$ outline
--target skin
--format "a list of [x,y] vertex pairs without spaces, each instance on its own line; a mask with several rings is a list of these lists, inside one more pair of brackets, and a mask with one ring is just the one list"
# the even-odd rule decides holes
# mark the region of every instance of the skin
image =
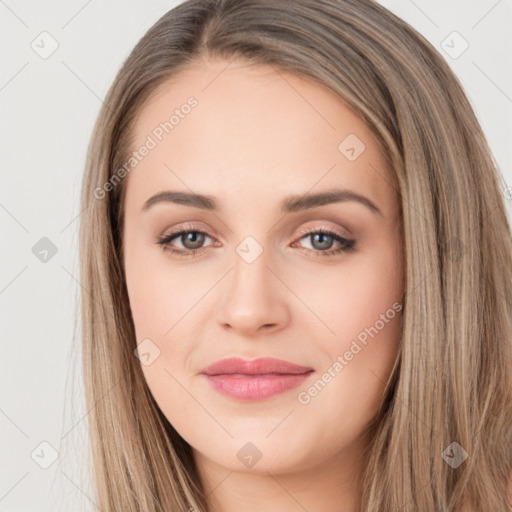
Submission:
[[[363,431],[377,411],[398,350],[400,313],[393,316],[308,404],[299,403],[298,394],[310,388],[351,346],[353,340],[403,297],[403,261],[398,198],[386,160],[369,128],[334,93],[305,79],[264,66],[248,67],[243,61],[200,60],[160,88],[145,105],[135,123],[133,150],[141,146],[152,131],[193,95],[199,103],[128,175],[123,236],[126,280],[138,344],[147,339],[161,352],[151,364],[141,366],[150,391],[168,420],[191,447],[206,492],[210,511],[357,511],[360,492],[359,458],[367,442]],[[312,368],[316,371],[299,387],[257,402],[244,402],[218,394],[199,372],[217,360],[234,356],[245,358],[274,357]],[[372,200],[382,212],[381,216],[357,201],[336,202],[300,212],[280,213],[279,204],[287,196],[325,191],[334,188],[347,188]],[[190,223],[208,233],[198,255],[178,257],[157,244],[158,238]],[[187,205],[161,202],[141,213],[145,200],[166,189],[214,195],[221,210],[214,213]],[[325,257],[319,253],[344,246],[335,239],[320,242],[300,230],[326,228],[356,240],[354,251]],[[352,162],[337,147],[349,134],[356,134],[366,149]],[[235,251],[247,236],[252,236],[264,252],[250,264]],[[250,468],[236,454],[250,441],[263,456]],[[186,236],[173,238],[172,247],[187,251],[194,247]]]

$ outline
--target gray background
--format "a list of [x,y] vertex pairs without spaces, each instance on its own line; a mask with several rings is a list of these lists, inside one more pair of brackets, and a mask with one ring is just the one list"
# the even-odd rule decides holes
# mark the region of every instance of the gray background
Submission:
[[[1,67],[0,71],[1,163],[0,213],[2,224],[2,260],[0,279],[1,328],[0,389],[0,511],[95,511],[90,483],[84,472],[87,453],[86,411],[81,391],[79,331],[74,334],[75,303],[80,289],[77,248],[79,217],[79,191],[86,149],[100,104],[118,68],[143,33],[163,14],[179,2],[152,1],[136,2],[85,0],[39,2],[16,0],[0,0]],[[512,77],[511,40],[512,0],[447,1],[407,0],[385,0],[381,2],[421,32],[445,57],[462,82],[492,147],[506,186],[512,186]],[[51,55],[45,55],[54,44],[59,45]],[[470,46],[459,56],[465,41]],[[512,201],[506,198],[509,214]]]

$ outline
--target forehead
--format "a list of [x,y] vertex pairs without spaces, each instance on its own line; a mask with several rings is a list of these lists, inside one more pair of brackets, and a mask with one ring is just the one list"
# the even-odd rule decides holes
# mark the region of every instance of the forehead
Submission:
[[129,174],[127,202],[134,200],[139,204],[151,194],[167,188],[189,189],[201,193],[213,193],[221,198],[241,198],[242,190],[251,190],[253,194],[265,194],[265,201],[279,201],[283,195],[304,193],[316,188],[323,189],[333,186],[356,189],[390,204],[394,200],[390,174],[384,155],[370,129],[334,92],[307,79],[267,66],[248,66],[244,63],[209,60],[197,62],[165,82],[152,96],[140,112],[133,127],[132,152],[145,146],[152,147]]

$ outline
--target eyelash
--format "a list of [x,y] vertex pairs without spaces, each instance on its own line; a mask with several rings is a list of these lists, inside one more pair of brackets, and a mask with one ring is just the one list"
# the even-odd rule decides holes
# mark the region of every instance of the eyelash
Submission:
[[[346,238],[340,235],[333,229],[325,227],[306,230],[301,232],[302,236],[298,239],[299,241],[309,235],[314,234],[320,234],[329,235],[342,244],[342,247],[333,250],[323,251],[312,249],[304,249],[308,255],[320,256],[325,257],[334,256],[343,253],[348,253],[355,250],[355,240]],[[170,242],[181,235],[189,233],[198,233],[210,237],[208,233],[196,226],[186,226],[179,230],[157,238],[157,243],[162,246],[163,250],[168,251],[180,257],[194,257],[205,248],[183,250],[172,248]]]

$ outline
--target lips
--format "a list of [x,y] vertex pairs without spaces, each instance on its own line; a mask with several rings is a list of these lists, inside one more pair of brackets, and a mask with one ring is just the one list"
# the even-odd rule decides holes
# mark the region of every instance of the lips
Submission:
[[201,371],[201,373],[209,376],[222,375],[231,375],[235,374],[246,375],[293,375],[304,374],[312,371],[313,369],[309,367],[300,366],[286,361],[273,358],[261,358],[251,361],[235,357],[221,360],[214,363]]
[[240,358],[229,358],[217,362],[201,371],[213,389],[223,395],[233,399],[244,401],[260,401],[285,392],[294,388],[304,383],[314,371],[312,368],[301,366],[282,360],[271,358],[262,358],[251,361],[247,361]]

